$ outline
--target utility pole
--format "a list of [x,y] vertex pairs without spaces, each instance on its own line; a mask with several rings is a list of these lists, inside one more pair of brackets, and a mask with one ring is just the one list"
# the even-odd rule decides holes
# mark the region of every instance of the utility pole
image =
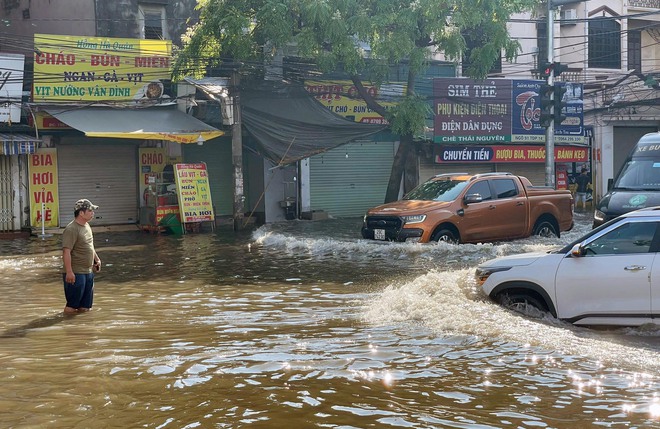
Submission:
[[[581,3],[589,0],[547,0],[547,63],[549,66],[549,72],[547,76],[547,85],[553,87],[555,82],[554,41],[554,11],[557,7],[572,3]],[[545,185],[553,187],[556,187],[555,176],[554,140],[555,128],[555,121],[553,120],[548,125],[546,129],[546,146],[545,169]],[[559,118],[561,115],[561,111],[556,111],[558,107],[551,107],[551,116]],[[558,95],[553,95],[551,105],[557,106],[561,104],[559,100],[553,99]]]
[[243,170],[241,116],[240,101],[240,93],[239,89],[240,83],[240,76],[238,68],[234,68],[232,72],[231,84],[232,92],[233,117],[232,132],[232,154],[233,176],[234,193],[233,216],[233,229],[236,231],[243,229],[244,211],[244,191]]
[[[546,129],[546,143],[545,166],[545,185],[555,188],[555,170],[554,166],[555,162],[554,155],[554,121],[550,121]],[[553,64],[554,60],[554,10],[552,0],[548,0],[547,5],[547,64]],[[550,67],[546,82],[551,88],[554,84],[554,72],[553,67]],[[554,107],[550,114],[554,114]]]

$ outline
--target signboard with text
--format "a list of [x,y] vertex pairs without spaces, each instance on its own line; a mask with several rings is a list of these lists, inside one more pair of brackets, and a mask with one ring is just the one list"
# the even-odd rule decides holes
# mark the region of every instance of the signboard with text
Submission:
[[33,227],[42,227],[42,221],[46,227],[58,227],[59,209],[57,163],[57,150],[54,148],[40,148],[35,153],[28,155],[28,169],[30,201],[30,225]]
[[38,102],[47,101],[63,102],[82,101],[139,101],[160,99],[163,95],[163,86],[160,79],[170,79],[171,57],[171,41],[162,40],[34,34],[34,71],[33,100]]
[[[462,163],[485,162],[519,162],[530,163],[537,162],[541,163],[545,161],[546,150],[544,146],[538,145],[509,145],[511,146],[497,145],[480,146],[472,145],[465,146],[447,145],[439,145],[434,148],[435,163],[447,163],[458,162]],[[554,147],[555,157],[556,163],[579,162],[583,162],[588,161],[589,151],[589,147],[565,146]]]
[[[316,100],[333,112],[355,122],[375,124],[387,124],[387,120],[369,108],[365,101],[361,99],[352,81],[346,80],[339,80],[335,81],[326,80],[322,81],[305,81],[305,88],[310,94],[314,95]],[[404,96],[406,85],[402,83],[383,84],[379,86],[365,83],[364,86],[367,92],[371,96],[385,108],[390,110]]]
[[174,173],[177,189],[181,219],[181,223],[190,223],[215,220],[207,171],[206,164],[202,162],[200,163],[178,163],[174,165]]
[[[434,83],[434,142],[448,144],[544,143],[546,130],[540,124],[540,88],[544,81],[532,80],[488,79],[481,81],[464,78],[435,78]],[[567,104],[561,112],[567,117],[555,131],[555,143],[572,144],[584,144],[583,101],[582,84],[558,82],[567,89],[563,99]]]
[[0,53],[0,123],[19,123],[21,119],[21,109],[24,63],[25,59],[24,55]]

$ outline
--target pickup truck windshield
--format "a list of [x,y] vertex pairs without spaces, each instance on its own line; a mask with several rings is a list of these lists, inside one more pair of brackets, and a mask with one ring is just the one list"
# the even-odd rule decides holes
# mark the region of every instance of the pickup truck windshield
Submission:
[[646,159],[642,158],[629,160],[624,167],[614,187],[619,189],[642,190],[660,190],[660,162],[653,159]]
[[463,180],[434,180],[432,179],[420,185],[404,196],[403,200],[426,200],[448,202],[455,200],[464,188],[467,186],[468,182]]

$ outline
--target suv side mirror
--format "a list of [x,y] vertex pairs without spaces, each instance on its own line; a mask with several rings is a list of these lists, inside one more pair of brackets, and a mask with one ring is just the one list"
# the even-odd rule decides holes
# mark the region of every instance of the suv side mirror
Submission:
[[613,178],[609,178],[607,182],[607,190],[610,191],[612,189],[613,185]]
[[583,243],[579,243],[572,247],[571,252],[570,252],[573,257],[581,257],[585,255],[585,252],[583,247]]
[[478,203],[483,201],[483,199],[481,195],[477,193],[475,194],[469,194],[464,197],[464,200],[465,204]]

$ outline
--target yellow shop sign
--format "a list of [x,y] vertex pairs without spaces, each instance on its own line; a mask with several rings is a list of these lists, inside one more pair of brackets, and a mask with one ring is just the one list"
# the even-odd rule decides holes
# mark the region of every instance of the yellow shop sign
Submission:
[[34,41],[35,46],[33,100],[38,101],[58,101],[63,102],[86,101],[139,101],[145,99],[160,99],[163,95],[163,86],[160,80],[170,79],[171,59],[171,41],[78,36],[35,34]]

